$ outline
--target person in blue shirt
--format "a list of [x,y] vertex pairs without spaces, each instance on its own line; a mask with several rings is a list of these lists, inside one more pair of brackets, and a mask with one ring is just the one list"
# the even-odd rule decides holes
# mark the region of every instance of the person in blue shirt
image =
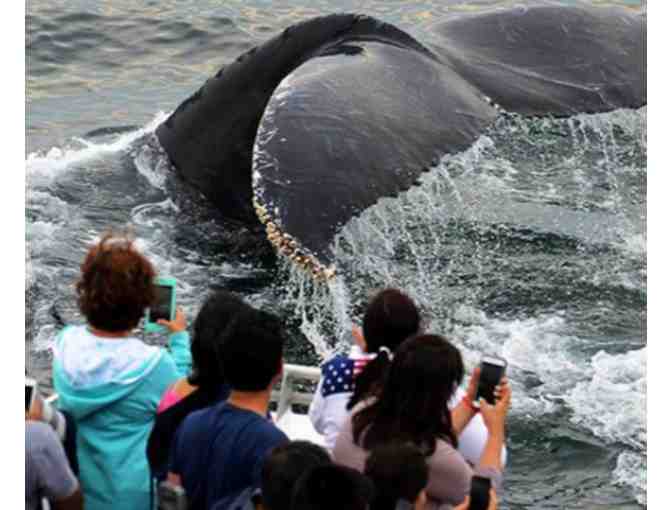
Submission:
[[171,333],[168,342],[170,349],[148,345],[132,335],[147,307],[153,303],[155,270],[149,260],[137,251],[131,239],[105,235],[102,240],[90,248],[81,267],[81,275],[76,287],[80,311],[86,317],[87,325],[69,326],[60,332],[54,343],[53,380],[55,389],[59,396],[58,406],[72,416],[77,426],[77,450],[81,485],[87,510],[151,509],[150,473],[145,451],[147,442],[161,397],[172,384],[191,370],[191,357],[185,317],[179,310],[174,321],[162,323]]
[[228,399],[213,406],[190,414],[182,423],[175,436],[171,451],[169,482],[183,487],[186,492],[190,510],[209,510],[217,503],[226,506],[228,499],[234,500],[244,489],[260,487],[261,469],[265,457],[271,449],[288,441],[287,436],[270,421],[267,416],[272,387],[282,376],[284,339],[280,323],[274,316],[251,308],[236,315],[221,334],[225,337],[219,345],[218,356],[221,369],[231,389]]

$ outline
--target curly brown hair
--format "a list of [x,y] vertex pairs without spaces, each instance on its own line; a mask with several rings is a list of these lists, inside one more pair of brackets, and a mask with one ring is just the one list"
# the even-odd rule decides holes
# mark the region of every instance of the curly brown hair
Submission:
[[81,275],[76,287],[79,307],[89,324],[98,329],[110,332],[122,332],[136,328],[146,309],[156,299],[153,283],[156,273],[150,261],[136,250],[131,239],[125,235],[121,237],[111,233],[103,236],[101,240],[90,248],[81,266]]

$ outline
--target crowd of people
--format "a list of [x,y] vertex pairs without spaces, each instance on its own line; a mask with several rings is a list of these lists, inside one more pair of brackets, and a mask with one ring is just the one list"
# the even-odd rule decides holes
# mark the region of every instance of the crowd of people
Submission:
[[99,510],[124,509],[255,510],[364,509],[379,510],[473,508],[470,493],[474,476],[490,480],[488,510],[496,510],[505,459],[505,422],[512,394],[505,377],[496,388],[494,405],[484,400],[475,406],[479,369],[472,371],[465,391],[460,387],[466,372],[459,349],[442,336],[423,331],[421,314],[411,297],[392,287],[378,292],[367,305],[361,329],[353,328],[354,345],[349,355],[338,355],[322,364],[321,377],[308,413],[314,427],[324,438],[324,446],[290,438],[275,424],[270,410],[271,390],[282,377],[286,331],[279,317],[253,307],[226,291],[209,294],[195,319],[191,338],[184,314],[178,309],[173,320],[160,321],[169,335],[166,346],[151,346],[133,335],[154,299],[155,268],[126,236],[106,235],[87,251],[76,287],[79,308],[87,324],[63,328],[54,341],[53,380],[58,399],[58,410],[39,397],[26,413],[26,509],[37,509],[45,498],[53,508]]

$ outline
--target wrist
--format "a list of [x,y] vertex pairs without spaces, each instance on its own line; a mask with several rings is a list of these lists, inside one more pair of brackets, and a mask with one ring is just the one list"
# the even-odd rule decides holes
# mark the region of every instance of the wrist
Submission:
[[474,414],[479,413],[480,409],[474,405],[471,399],[468,395],[465,395],[462,399],[461,404]]
[[498,441],[504,442],[505,438],[505,435],[503,427],[493,427],[492,429],[488,429],[488,434],[491,439]]

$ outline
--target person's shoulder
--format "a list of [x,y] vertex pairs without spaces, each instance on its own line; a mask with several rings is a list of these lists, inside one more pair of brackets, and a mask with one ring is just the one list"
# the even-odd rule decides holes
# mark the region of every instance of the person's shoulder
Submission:
[[323,380],[321,390],[322,396],[327,397],[338,394],[349,394],[354,391],[355,367],[355,360],[342,355],[338,355],[328,361],[322,365],[322,376]]
[[[260,416],[255,414],[250,416],[251,420],[249,428],[245,427],[249,432],[260,438],[262,438],[267,442],[273,443],[284,442],[288,439],[285,433],[270,419]],[[244,418],[246,422],[248,418]]]
[[216,406],[208,407],[190,412],[182,421],[176,432],[176,435],[183,436],[193,434],[199,436],[204,432],[207,432],[211,426]]
[[325,361],[321,366],[322,375],[326,375],[330,372],[336,370],[345,366],[353,364],[353,360],[347,356],[343,354],[338,354]]
[[38,421],[29,420],[25,422],[26,441],[35,444],[41,441],[50,441],[53,439],[58,441],[58,437],[54,430],[48,424]]
[[52,427],[45,423],[36,421],[26,421],[25,428],[25,446],[27,454],[48,450],[60,447],[60,439]]

